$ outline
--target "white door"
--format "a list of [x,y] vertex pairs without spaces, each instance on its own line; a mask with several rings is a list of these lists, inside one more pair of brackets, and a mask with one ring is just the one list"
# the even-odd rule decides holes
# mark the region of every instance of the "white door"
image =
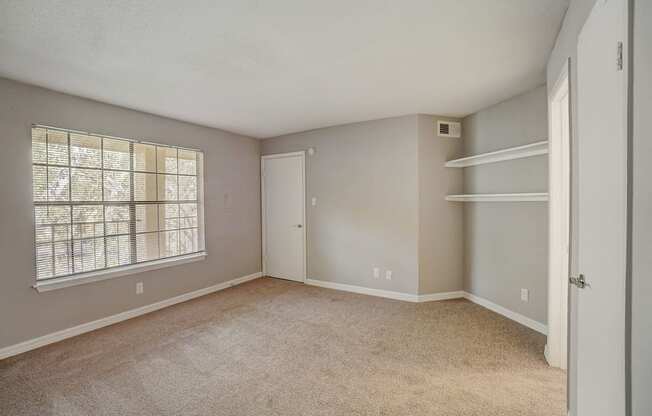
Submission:
[[261,161],[262,185],[263,260],[263,271],[268,276],[298,281],[305,282],[305,202],[304,167],[305,157],[303,152],[263,156]]
[[[570,350],[578,356],[570,358],[577,363],[577,416],[619,416],[625,414],[625,301],[627,246],[627,16],[627,0],[598,0],[591,13],[579,37],[577,70],[578,100],[578,269],[590,287],[571,286],[576,293],[577,305],[576,349]],[[622,64],[618,57],[619,44],[622,44]]]

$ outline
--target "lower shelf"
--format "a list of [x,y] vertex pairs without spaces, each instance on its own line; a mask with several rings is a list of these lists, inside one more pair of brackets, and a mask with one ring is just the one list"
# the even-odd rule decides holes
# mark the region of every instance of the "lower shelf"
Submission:
[[448,195],[445,199],[452,202],[533,202],[548,201],[548,193],[510,193],[506,194],[472,194]]

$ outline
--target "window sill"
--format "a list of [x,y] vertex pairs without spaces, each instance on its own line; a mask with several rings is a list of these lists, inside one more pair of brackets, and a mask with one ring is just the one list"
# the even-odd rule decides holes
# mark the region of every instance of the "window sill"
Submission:
[[189,263],[204,260],[206,256],[206,252],[200,252],[168,259],[157,260],[141,264],[122,266],[104,270],[96,271],[70,276],[46,280],[37,282],[33,287],[39,292],[44,292],[61,289],[68,287],[106,280],[128,275]]

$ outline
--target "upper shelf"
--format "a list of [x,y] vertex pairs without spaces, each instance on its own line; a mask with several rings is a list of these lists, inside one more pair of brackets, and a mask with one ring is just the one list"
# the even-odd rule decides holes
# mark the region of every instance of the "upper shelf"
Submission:
[[472,156],[462,158],[448,161],[445,165],[447,167],[451,167],[460,168],[492,163],[541,155],[548,153],[548,141],[545,140],[529,144],[500,150]]

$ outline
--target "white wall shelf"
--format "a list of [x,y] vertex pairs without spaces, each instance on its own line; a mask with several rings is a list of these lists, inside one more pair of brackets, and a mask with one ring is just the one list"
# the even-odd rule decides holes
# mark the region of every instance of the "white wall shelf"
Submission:
[[495,151],[448,161],[447,161],[445,165],[447,167],[461,168],[504,161],[542,155],[548,153],[548,141],[545,140],[529,144]]
[[455,202],[531,202],[548,201],[548,193],[506,193],[504,194],[471,194],[449,195],[444,198],[448,201]]

